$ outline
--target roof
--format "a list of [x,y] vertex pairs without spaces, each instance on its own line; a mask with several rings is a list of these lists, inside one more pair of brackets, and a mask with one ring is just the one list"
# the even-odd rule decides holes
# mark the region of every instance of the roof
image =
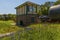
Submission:
[[22,4],[16,7],[15,9],[22,6],[27,4],[30,3],[35,5],[40,6],[40,5],[33,2],[27,1]]
[[59,10],[60,6],[60,3],[59,5],[51,6],[50,9],[53,9],[58,8]]

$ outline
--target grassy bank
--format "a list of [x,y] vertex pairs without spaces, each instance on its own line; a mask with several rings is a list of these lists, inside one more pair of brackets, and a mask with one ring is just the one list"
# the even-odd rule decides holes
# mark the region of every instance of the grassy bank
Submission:
[[[27,27],[29,27],[33,29],[28,31],[29,30],[25,30],[20,33],[20,35],[16,34],[14,36],[16,40],[18,40],[18,36],[21,36],[19,37],[20,39],[21,40],[60,40],[60,24],[58,24],[54,23],[56,24],[52,23],[53,24],[47,23],[43,23],[39,24],[33,24]],[[11,40],[11,37],[6,37],[4,38],[2,39],[4,40]]]
[[15,25],[15,22],[10,20],[11,21],[0,21],[0,34],[2,34],[10,32],[14,32],[20,29],[20,28]]

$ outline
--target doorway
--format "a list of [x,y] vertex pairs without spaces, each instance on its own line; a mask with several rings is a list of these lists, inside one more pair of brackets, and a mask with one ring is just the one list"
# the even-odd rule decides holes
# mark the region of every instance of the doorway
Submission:
[[31,19],[32,24],[33,23],[35,22],[35,18],[33,16]]
[[23,26],[23,21],[20,21],[20,25]]

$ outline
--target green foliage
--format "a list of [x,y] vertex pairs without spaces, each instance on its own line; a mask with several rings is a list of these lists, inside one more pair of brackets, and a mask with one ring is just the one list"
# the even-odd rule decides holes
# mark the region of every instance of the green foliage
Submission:
[[57,5],[60,4],[60,0],[58,0],[53,4]]
[[39,7],[41,8],[40,13],[43,15],[48,15],[48,13],[50,6],[51,6],[55,3],[53,2],[46,2]]
[[11,24],[15,24],[15,22],[11,21],[0,21],[0,34],[3,33],[11,32],[16,31],[20,28]]
[[41,11],[42,15],[48,15],[48,8],[44,6],[42,6]]
[[15,22],[16,16],[15,14],[3,14],[1,15],[0,16],[0,20],[4,20],[5,21],[10,20],[14,20]]
[[[20,40],[60,40],[60,24],[55,23],[57,24],[55,24],[51,23],[53,24],[47,23],[42,23],[38,24],[33,24],[28,27],[32,28],[32,30],[27,30],[27,29],[20,32]],[[16,40],[18,40],[19,35],[16,33],[14,37],[15,37]],[[7,37],[3,38],[3,40],[5,39],[10,40],[11,37]]]

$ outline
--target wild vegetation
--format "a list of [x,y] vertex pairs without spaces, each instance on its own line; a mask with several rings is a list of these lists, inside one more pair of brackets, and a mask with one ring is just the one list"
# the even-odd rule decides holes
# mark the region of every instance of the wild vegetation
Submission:
[[12,32],[18,31],[20,28],[16,26],[15,22],[10,20],[11,21],[0,21],[0,34],[2,34]]
[[[40,5],[40,9],[38,13],[40,15],[48,15],[49,8],[54,5],[60,4],[60,0],[55,1],[57,2],[53,2],[51,1],[45,2],[45,3]],[[0,14],[0,20],[5,20],[3,21],[12,20],[16,21],[16,14],[14,14],[8,13],[10,14]]]
[[[26,29],[20,32],[21,33],[18,32],[16,33],[12,36],[1,38],[3,40],[14,40],[12,39],[18,40],[18,39],[23,40],[60,40],[60,24],[58,24],[54,23],[56,24],[52,23],[53,24],[48,23],[44,24],[46,23],[43,23],[39,24],[33,24],[28,27],[33,28],[30,30],[26,30]],[[19,34],[18,35],[18,33],[19,33]],[[12,37],[13,37],[14,38],[12,38]]]
[[6,21],[11,20],[15,21],[16,17],[16,14],[12,14],[8,13],[10,14],[0,14],[0,20]]
[[[13,35],[7,37],[1,38],[0,39],[1,40],[15,40],[13,39],[20,40],[18,39],[23,40],[60,40],[60,23],[50,23],[52,24],[48,23],[42,23],[38,24],[34,24],[27,26],[32,29],[30,30],[24,30],[20,32],[17,32]],[[10,24],[15,22],[11,21],[6,21],[7,19],[12,20],[10,19],[15,19],[16,15],[14,17],[10,16],[5,17],[7,16],[5,15],[1,15],[0,18],[0,19],[4,21],[0,21],[0,33],[4,33],[16,31],[22,29],[21,27],[13,26]],[[50,6],[47,6],[50,4],[50,2],[46,2],[45,4],[41,5],[41,7],[40,14],[44,15],[48,14],[48,10]],[[57,0],[57,2],[51,2],[54,3],[54,5],[59,4],[60,4],[60,0]],[[48,5],[46,6],[47,3]],[[2,18],[2,16],[3,16],[3,17]],[[19,34],[18,35],[18,33],[19,33]]]

